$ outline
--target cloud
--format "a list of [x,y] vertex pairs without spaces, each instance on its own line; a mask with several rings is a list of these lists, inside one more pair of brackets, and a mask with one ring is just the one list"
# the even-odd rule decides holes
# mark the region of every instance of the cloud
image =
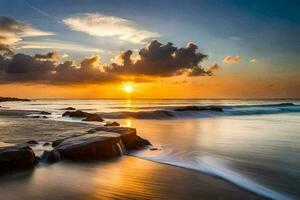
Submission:
[[249,61],[251,63],[256,63],[256,59],[254,58]]
[[10,52],[14,44],[22,40],[22,38],[28,37],[45,36],[54,35],[54,33],[44,31],[34,28],[28,24],[24,22],[18,21],[17,20],[6,17],[0,17],[0,51],[4,52],[5,53]]
[[50,52],[46,54],[36,54],[34,57],[34,58],[39,59],[44,59],[57,60],[59,57],[58,53],[53,51],[51,52]]
[[226,63],[231,64],[232,63],[236,63],[240,61],[240,56],[228,56],[224,58],[223,62]]
[[142,75],[155,76],[172,76],[177,74],[183,74],[186,70],[193,69],[198,72],[198,75],[203,75],[207,72],[200,66],[200,62],[207,58],[207,55],[197,52],[198,47],[192,43],[188,43],[186,47],[180,48],[174,47],[172,43],[168,43],[164,45],[156,40],[154,40],[148,44],[147,47],[141,49],[138,53],[137,58],[132,58],[133,51],[129,50],[121,53],[117,56],[118,63],[113,63],[110,65],[105,67],[105,71],[112,73],[137,75],[138,74]]
[[222,68],[217,64],[212,64],[207,67],[207,70],[206,70],[202,67],[196,66],[190,69],[184,72],[188,75],[186,76],[210,76],[214,75],[216,71],[220,70]]
[[109,16],[98,13],[83,13],[85,14],[80,14],[68,17],[62,21],[71,29],[75,31],[86,33],[93,36],[104,37],[115,37],[121,40],[127,41],[135,43],[141,43],[146,39],[158,37],[160,35],[157,33],[148,31],[141,28],[131,21],[121,18],[113,16]]
[[118,63],[100,63],[100,55],[94,55],[89,57],[85,57],[78,65],[72,60],[67,60],[61,63],[58,59],[59,55],[55,52],[50,52],[46,54],[37,54],[33,56],[27,55],[20,53],[8,57],[0,56],[0,83],[11,83],[15,82],[26,83],[67,84],[80,83],[98,83],[119,81],[124,81],[130,77],[133,81],[140,82],[147,82],[155,80],[158,77],[168,77],[181,75],[192,76],[212,76],[214,72],[220,68],[217,64],[209,65],[206,70],[199,64],[208,56],[198,51],[197,45],[189,42],[186,47],[180,48],[176,47],[171,43],[163,44],[156,40],[154,40],[145,47],[140,50],[135,57],[132,50],[125,51],[116,56]]
[[20,41],[18,47],[21,49],[51,49],[62,50],[88,52],[93,52],[98,53],[103,52],[103,50],[98,48],[87,46],[81,45],[74,43],[56,40],[49,40],[45,41]]
[[[66,61],[62,63],[57,64],[53,61],[44,59],[36,58],[36,56],[31,56],[23,54],[17,54],[8,59],[0,58],[0,83],[10,83],[14,82],[25,83],[35,83],[58,84],[88,83],[97,83],[110,82],[120,80],[120,78],[113,74],[102,72],[99,66],[99,56],[94,56],[83,59],[79,65],[75,65],[74,61]],[[51,51],[50,53],[46,55],[51,55]]]

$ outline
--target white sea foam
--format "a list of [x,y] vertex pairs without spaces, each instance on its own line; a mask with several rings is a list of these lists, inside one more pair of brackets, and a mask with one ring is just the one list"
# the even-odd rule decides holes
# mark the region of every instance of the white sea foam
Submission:
[[149,150],[134,152],[129,155],[131,155],[143,159],[156,162],[189,169],[201,172],[212,176],[216,176],[247,190],[267,198],[278,200],[289,200],[294,199],[287,195],[273,190],[251,179],[251,178],[234,171],[227,166],[225,161],[216,157],[209,155],[201,155],[197,152],[183,152],[175,151],[169,148],[163,148],[157,151],[149,151]]

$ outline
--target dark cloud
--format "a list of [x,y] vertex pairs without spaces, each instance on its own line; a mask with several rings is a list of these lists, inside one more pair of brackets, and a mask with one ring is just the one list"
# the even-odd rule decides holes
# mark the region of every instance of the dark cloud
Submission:
[[172,43],[162,44],[155,40],[145,47],[140,50],[136,58],[133,58],[133,51],[129,50],[121,53],[115,58],[119,63],[105,64],[101,64],[99,55],[84,58],[78,65],[72,59],[64,62],[58,62],[59,55],[55,52],[50,52],[46,54],[37,54],[32,56],[19,53],[11,56],[0,56],[0,83],[19,82],[35,82],[51,84],[86,83],[94,83],[118,81],[123,81],[131,77],[132,81],[141,82],[155,81],[155,77],[166,77],[179,75],[194,76],[212,76],[214,72],[220,68],[217,64],[208,66],[207,70],[199,64],[208,56],[198,51],[198,47],[194,44],[190,43],[185,47],[181,48],[174,47]]
[[221,67],[217,64],[211,64],[213,65],[209,65],[206,70],[200,66],[194,67],[191,69],[184,72],[185,73],[189,76],[210,76],[214,75],[215,71],[217,71],[221,69]]
[[[13,55],[13,51],[11,50],[10,46],[5,44],[1,44],[1,41],[0,42],[0,56],[6,57],[7,56]],[[0,40],[1,40],[1,36],[0,35]]]
[[[174,47],[172,43],[168,43],[164,45],[156,40],[153,40],[146,48],[142,48],[139,52],[136,60],[133,60],[132,57],[133,52],[131,50],[123,52],[117,57],[121,64],[114,63],[104,69],[108,72],[126,74],[139,74],[153,76],[172,76],[178,74],[183,71],[191,69],[195,69],[199,74],[197,75],[205,75],[206,71],[199,65],[203,60],[207,58],[207,55],[197,52],[198,46],[192,43],[188,43],[186,47],[180,48]],[[202,69],[203,73],[199,73]]]
[[57,60],[59,57],[58,53],[53,51],[51,52],[50,52],[46,54],[36,54],[34,57],[34,58],[39,59],[44,59]]
[[29,55],[21,54],[16,54],[10,59],[6,59],[0,57],[0,77],[1,83],[18,82],[35,82],[51,84],[57,84],[80,83],[88,83],[107,82],[112,81],[119,80],[118,77],[113,74],[102,72],[99,67],[99,56],[95,56],[83,59],[79,66],[76,66],[73,61],[66,61],[60,64],[57,64],[53,61],[42,59],[38,59]]

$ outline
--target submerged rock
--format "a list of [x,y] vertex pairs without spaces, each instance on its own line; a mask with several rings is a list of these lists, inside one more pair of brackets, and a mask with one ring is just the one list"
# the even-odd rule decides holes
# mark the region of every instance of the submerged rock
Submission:
[[103,126],[119,126],[121,125],[117,122],[108,122]]
[[38,142],[34,140],[30,140],[25,143],[30,144],[35,144],[33,145],[38,144]]
[[42,145],[45,146],[50,146],[50,143],[48,142],[46,142]]
[[223,109],[221,107],[213,106],[206,106],[208,107],[204,106],[206,107],[202,106],[187,106],[185,107],[174,109],[174,111],[180,111],[178,112],[187,111],[210,111],[223,112]]
[[18,145],[16,146],[8,147],[4,147],[0,148],[0,174],[4,174],[16,171],[26,170],[33,169],[37,161],[37,160],[33,151],[28,145]]
[[51,113],[50,112],[42,111],[41,110],[40,114],[45,115],[51,115]]
[[85,118],[81,120],[83,121],[92,121],[103,122],[104,120],[97,114],[93,113],[89,113],[78,110],[74,111],[67,111],[61,116],[67,116],[72,117],[83,118]]
[[39,116],[30,116],[30,118],[35,118],[36,119],[41,117]]
[[76,110],[76,108],[72,107],[69,107],[61,109],[62,110]]

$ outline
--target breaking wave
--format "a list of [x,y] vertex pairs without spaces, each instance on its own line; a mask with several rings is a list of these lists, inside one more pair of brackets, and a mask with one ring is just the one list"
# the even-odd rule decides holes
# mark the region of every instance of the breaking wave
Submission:
[[[122,119],[126,118],[147,119],[165,119],[188,118],[195,118],[208,117],[225,116],[248,115],[253,115],[276,114],[285,113],[300,112],[300,106],[292,103],[281,103],[279,104],[272,104],[250,105],[236,105],[230,106],[226,105],[214,106],[169,106],[155,107],[155,110],[152,110],[148,107],[139,107],[138,110],[140,111],[127,111],[107,112],[99,113],[102,117],[110,119]],[[216,108],[221,110],[211,109],[211,108]]]

